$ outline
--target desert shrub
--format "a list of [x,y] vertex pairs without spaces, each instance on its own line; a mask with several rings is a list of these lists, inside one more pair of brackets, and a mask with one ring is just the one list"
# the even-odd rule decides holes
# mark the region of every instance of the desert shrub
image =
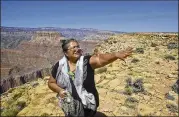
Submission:
[[26,107],[26,102],[24,101],[17,101],[17,99],[11,98],[6,102],[7,104],[7,106],[2,110],[0,111],[2,111],[1,114],[3,116],[16,116],[17,114],[18,113],[24,108]]
[[176,43],[169,43],[167,46],[168,49],[177,49],[178,48],[178,44]]
[[131,78],[129,78],[126,80],[125,93],[126,94],[130,95],[134,92],[135,93],[142,92],[146,91],[144,89],[143,83],[143,79],[137,79],[133,82]]
[[155,49],[155,51],[159,51],[159,47],[155,47],[154,51]]
[[113,43],[117,43],[116,39],[115,41],[114,39]]
[[151,45],[151,47],[155,47],[158,46],[156,43],[152,42]]
[[32,85],[31,86],[35,88],[36,87],[40,84],[38,82],[34,82],[30,84]]
[[8,104],[6,105],[10,105],[14,103],[15,102],[13,98],[9,98],[11,99],[8,99],[6,103]]
[[104,86],[100,85],[95,86],[98,88],[104,88]]
[[112,48],[111,47],[110,52],[115,52],[116,50],[116,48]]
[[178,84],[179,86],[179,80],[177,80],[175,84],[172,86],[172,90],[176,93],[179,94],[179,89]]
[[132,80],[133,79],[129,78],[127,79],[126,80],[126,87],[131,87],[132,85]]
[[155,64],[160,64],[160,62],[159,61],[155,61]]
[[10,101],[8,102],[8,106],[4,109],[2,110],[1,115],[2,116],[16,116],[22,109],[26,107],[26,102],[25,101],[21,101],[17,102],[11,99],[7,101]]
[[15,90],[15,88],[11,88],[6,92],[11,93]]
[[56,104],[56,97],[52,97],[48,99],[48,103],[51,103]]
[[134,81],[133,86],[133,91],[136,92],[143,92],[144,91],[143,80],[144,79],[136,79],[136,81]]
[[128,95],[130,95],[134,92],[133,91],[132,87],[125,87],[125,92],[124,93]]
[[126,79],[126,81],[125,92],[124,93],[128,95],[131,95],[133,93],[132,84],[132,80],[133,79],[130,78]]
[[22,93],[20,92],[15,94],[14,93],[13,99],[15,100],[22,96]]
[[134,63],[139,62],[139,59],[135,58],[133,59],[132,59],[131,63]]
[[1,116],[16,116],[17,115],[19,111],[17,107],[13,106],[15,107],[12,107],[5,109],[4,110],[1,114]]
[[17,106],[19,110],[22,110],[25,106],[26,108],[26,102],[24,101],[18,101],[16,105]]
[[138,100],[133,97],[128,97],[125,101],[125,106],[129,107],[130,108],[135,108],[137,106],[138,102]]
[[102,67],[97,69],[96,68],[95,74],[99,74],[107,71],[107,68],[106,67]]
[[135,52],[137,53],[144,54],[144,49],[142,48],[136,48]]
[[137,102],[138,104],[138,100],[133,97],[129,97],[125,100],[128,102],[134,103]]
[[109,43],[110,45],[114,43],[112,41],[108,41],[108,45]]
[[41,116],[51,116],[47,113],[42,113]]
[[174,112],[178,112],[178,108],[177,105],[169,103],[169,104],[166,105],[166,107],[167,107],[169,111]]
[[165,98],[167,98],[169,100],[174,100],[175,99],[173,95],[172,96],[169,92],[165,94]]
[[175,60],[175,57],[171,55],[166,55],[163,57],[167,60]]

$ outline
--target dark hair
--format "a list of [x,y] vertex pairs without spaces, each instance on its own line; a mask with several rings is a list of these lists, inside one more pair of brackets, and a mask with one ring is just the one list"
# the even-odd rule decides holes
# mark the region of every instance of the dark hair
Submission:
[[78,41],[72,38],[71,39],[63,40],[62,42],[62,46],[63,52],[66,52],[68,49],[69,45],[67,45],[71,42],[77,42],[78,44]]

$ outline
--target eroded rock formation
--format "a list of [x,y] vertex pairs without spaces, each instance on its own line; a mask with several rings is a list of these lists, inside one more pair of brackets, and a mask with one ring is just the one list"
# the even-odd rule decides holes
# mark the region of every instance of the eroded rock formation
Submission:
[[0,91],[0,95],[1,94],[7,91],[8,89],[13,88],[17,86],[19,86],[28,82],[33,81],[39,78],[42,78],[46,76],[50,75],[51,71],[51,68],[45,68],[41,69],[35,69],[30,71],[26,73],[21,73],[17,75],[18,74],[14,75],[11,75],[8,77],[4,79],[1,79]]
[[31,38],[30,42],[41,44],[44,44],[49,45],[50,44],[55,45],[59,45],[60,44],[60,40],[65,38],[62,36],[63,35],[57,32],[51,31],[38,31],[32,36],[32,40]]

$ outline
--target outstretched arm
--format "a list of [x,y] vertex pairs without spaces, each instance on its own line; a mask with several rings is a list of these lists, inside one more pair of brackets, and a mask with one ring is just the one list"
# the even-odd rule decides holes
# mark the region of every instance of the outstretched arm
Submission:
[[108,64],[113,62],[114,61],[118,59],[124,60],[124,59],[132,54],[132,49],[134,48],[129,47],[125,50],[124,50],[117,52],[113,53],[101,54],[95,55],[91,57],[89,62],[90,62],[91,67],[94,69],[102,67]]

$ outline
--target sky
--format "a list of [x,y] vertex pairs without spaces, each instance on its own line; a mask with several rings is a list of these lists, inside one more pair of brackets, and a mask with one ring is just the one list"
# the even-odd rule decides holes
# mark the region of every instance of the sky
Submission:
[[126,1],[82,1],[60,1],[55,0],[51,1],[46,0],[34,1],[36,0],[28,1],[13,1],[9,0],[7,1],[3,0],[5,1],[1,1],[1,26],[16,27],[29,27],[33,28],[42,27],[50,27],[73,28],[93,28],[103,30],[119,31],[130,32],[178,32],[178,0],[162,1],[157,1],[153,0],[149,1],[134,1],[130,0]]

